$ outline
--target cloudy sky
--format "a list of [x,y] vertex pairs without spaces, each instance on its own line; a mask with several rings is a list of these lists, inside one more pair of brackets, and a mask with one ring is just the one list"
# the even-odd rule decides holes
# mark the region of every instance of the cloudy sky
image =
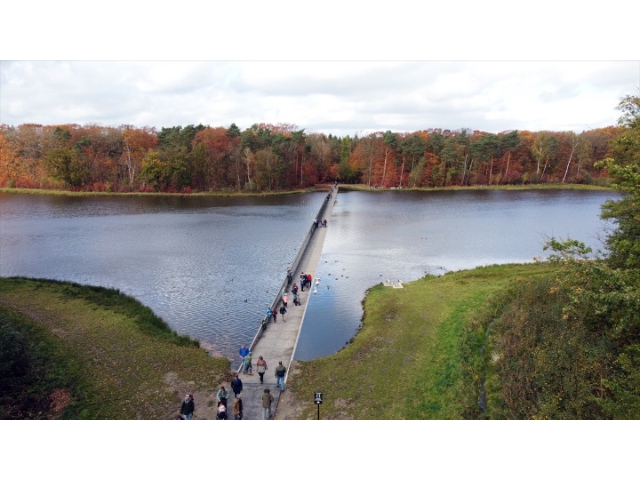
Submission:
[[[242,130],[256,123],[290,123],[311,132],[324,132],[342,136],[388,130],[406,132],[432,128],[481,130],[495,133],[507,130],[583,130],[614,125],[620,113],[615,109],[621,96],[640,93],[640,56],[635,28],[627,29],[619,21],[623,0],[609,0],[608,7],[589,14],[569,3],[542,0],[520,13],[501,0],[456,3],[456,11],[445,4],[421,10],[410,0],[395,0],[393,4],[372,0],[369,8],[333,0],[305,5],[285,0],[277,5],[249,0],[240,7],[184,0],[181,9],[168,11],[115,0],[97,15],[74,17],[70,12],[80,12],[71,0],[59,0],[65,5],[42,2],[7,5],[12,22],[3,23],[0,39],[0,123],[15,125],[26,123],[55,124],[64,123],[166,127],[199,123],[226,127],[235,122]],[[516,18],[504,17],[500,12],[511,12]]]
[[242,130],[256,123],[292,123],[311,132],[331,133],[339,136],[388,130],[406,132],[432,128],[471,128],[495,133],[511,129],[580,131],[614,124],[620,113],[615,108],[621,96],[633,93],[640,81],[640,62],[636,61],[501,61],[413,61],[221,61],[166,61],[1,61],[1,122],[15,126],[24,123],[94,123],[110,126],[125,124],[161,127],[202,123],[213,126],[228,126],[235,122]]

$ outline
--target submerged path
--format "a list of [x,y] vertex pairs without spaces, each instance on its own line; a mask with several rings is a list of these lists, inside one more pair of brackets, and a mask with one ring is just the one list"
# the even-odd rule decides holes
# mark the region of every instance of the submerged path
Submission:
[[[250,348],[252,355],[253,375],[240,373],[239,376],[243,384],[242,398],[245,419],[251,420],[262,419],[262,395],[265,388],[269,388],[275,400],[271,409],[274,417],[281,392],[276,385],[275,370],[280,360],[287,369],[287,377],[294,354],[308,304],[312,299],[315,286],[315,275],[323,247],[327,231],[331,226],[330,218],[339,188],[335,186],[329,193],[319,211],[317,219],[327,219],[327,227],[314,228],[313,223],[315,219],[311,219],[312,225],[296,256],[290,267],[293,275],[292,283],[287,286],[286,273],[283,274],[283,286],[270,307],[278,312],[282,304],[282,294],[287,291],[288,297],[287,313],[284,318],[278,313],[276,322],[271,321],[264,330],[257,324],[258,331],[251,345],[246,346]],[[309,286],[303,291],[298,290],[299,306],[293,305],[293,295],[290,290],[294,283],[300,284],[300,272],[312,275],[313,285]],[[265,359],[268,368],[264,376],[264,382],[261,386],[256,364],[261,355]],[[234,418],[231,411],[234,395],[229,386],[225,385],[229,392],[228,410],[229,418]],[[239,355],[234,363],[236,371],[242,372]],[[265,305],[265,313],[269,306]]]

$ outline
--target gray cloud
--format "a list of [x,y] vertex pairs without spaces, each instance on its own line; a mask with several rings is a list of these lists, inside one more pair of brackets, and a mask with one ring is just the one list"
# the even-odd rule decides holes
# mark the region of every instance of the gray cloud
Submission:
[[293,123],[306,130],[341,135],[383,130],[413,131],[431,128],[467,128],[495,132],[513,129],[580,131],[614,124],[619,114],[615,109],[620,97],[633,93],[640,81],[639,62],[530,62],[459,62],[431,61],[409,62],[340,61],[280,62],[205,62],[25,61],[4,62],[0,64],[0,122],[12,125],[27,123],[95,123],[114,126],[125,124],[156,127],[202,123],[214,126],[227,126],[234,122],[243,129],[254,123]]

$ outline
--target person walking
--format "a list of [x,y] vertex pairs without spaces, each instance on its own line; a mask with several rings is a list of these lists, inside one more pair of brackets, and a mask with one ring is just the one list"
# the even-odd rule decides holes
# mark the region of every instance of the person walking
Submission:
[[231,384],[232,391],[234,392],[234,396],[237,398],[243,390],[243,386],[242,382],[237,373],[236,373],[234,378],[232,379]]
[[294,283],[293,287],[292,288],[292,292],[295,296],[298,292],[298,287],[297,283]]
[[273,309],[275,310],[272,310],[273,320],[274,318],[274,323],[277,323],[277,310]]
[[259,358],[257,362],[257,370],[260,377],[260,383],[263,384],[264,376],[265,373],[267,369],[267,363],[264,359],[263,356],[259,356]]
[[242,365],[244,373],[246,373],[246,371],[244,371],[245,359],[246,355],[249,353],[249,349],[243,344],[239,350],[239,354],[241,357],[242,361]]
[[193,415],[195,408],[194,399],[192,394],[187,394],[185,398],[181,405],[180,414],[184,420],[189,420],[193,419]]
[[274,400],[273,396],[270,392],[270,388],[265,388],[262,397],[263,416],[263,420],[267,420],[271,418],[271,406]]
[[271,322],[272,314],[273,313],[270,307],[267,310],[266,315],[267,319],[267,323]]
[[223,385],[218,391],[216,396],[217,396],[218,401],[224,405],[226,411],[227,405],[227,403],[228,393]]
[[288,297],[287,293],[285,293],[282,298],[283,304],[285,308],[287,307],[288,303]]
[[282,392],[286,391],[285,390],[285,384],[284,379],[285,381],[286,368],[282,363],[282,361],[279,361],[279,363],[275,371],[275,375],[277,379],[277,384],[281,391]]
[[248,375],[253,375],[252,368],[252,353],[251,350],[245,358],[245,373]]
[[242,399],[240,394],[238,394],[233,403],[232,408],[235,420],[242,420],[243,416],[243,406]]
[[280,312],[282,320],[282,321],[286,323],[285,316],[285,314],[287,311],[285,307],[287,306],[283,305],[280,308]]

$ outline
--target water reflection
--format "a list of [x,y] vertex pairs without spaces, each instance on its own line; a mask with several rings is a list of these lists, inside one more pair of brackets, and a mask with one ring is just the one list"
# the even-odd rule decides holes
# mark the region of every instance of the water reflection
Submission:
[[[252,341],[259,319],[275,295],[286,270],[326,194],[322,193],[261,197],[67,197],[0,194],[0,275],[59,279],[116,288],[148,305],[178,332],[196,337],[216,352],[236,360],[238,345]],[[320,279],[317,294],[311,295],[295,357],[308,360],[338,351],[355,334],[362,318],[361,302],[368,288],[387,279],[411,281],[425,275],[495,263],[527,262],[540,255],[546,236],[574,237],[600,249],[598,236],[604,226],[599,219],[599,206],[614,195],[606,192],[550,191],[342,192],[335,203],[316,277]]]
[[599,239],[606,224],[599,219],[600,205],[615,194],[604,192],[574,191],[471,191],[408,192],[341,192],[335,205],[316,277],[321,279],[317,294],[311,297],[296,352],[296,359],[307,360],[330,354],[342,348],[357,331],[362,319],[361,303],[368,288],[387,279],[409,282],[428,274],[436,274],[483,265],[528,262],[544,254],[542,247],[549,236],[577,238],[596,249],[604,248]]
[[324,198],[323,192],[309,194],[253,197],[67,197],[0,194],[0,275],[59,279],[120,289],[150,307],[178,332],[198,338],[219,354],[236,359],[238,344],[250,342],[257,329],[259,319],[266,306],[271,303],[286,270]]

